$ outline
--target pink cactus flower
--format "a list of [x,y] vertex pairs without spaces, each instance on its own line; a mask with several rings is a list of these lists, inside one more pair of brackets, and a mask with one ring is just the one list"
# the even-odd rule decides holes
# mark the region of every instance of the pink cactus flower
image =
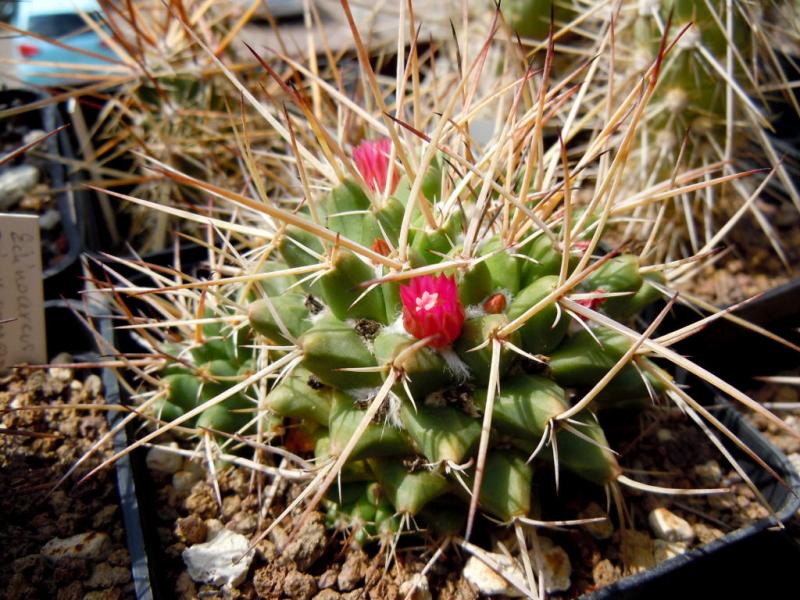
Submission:
[[465,316],[464,311],[459,299],[455,278],[443,275],[435,276],[426,275],[412,279],[408,285],[400,285],[400,294],[403,306],[403,323],[407,332],[419,339],[434,336],[428,345],[439,348],[449,345],[460,335]]
[[393,193],[399,180],[400,175],[397,169],[388,162],[392,147],[391,139],[386,138],[374,141],[364,141],[353,150],[353,158],[360,174],[371,191],[382,193],[386,187],[389,171],[391,166],[391,181],[388,190],[389,194]]

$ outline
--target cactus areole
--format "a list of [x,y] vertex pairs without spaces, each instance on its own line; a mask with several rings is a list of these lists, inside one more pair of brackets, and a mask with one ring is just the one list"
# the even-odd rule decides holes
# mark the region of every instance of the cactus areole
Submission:
[[459,337],[464,321],[464,311],[459,299],[455,277],[440,276],[423,276],[412,279],[408,285],[400,285],[400,292],[403,308],[403,322],[405,330],[418,339],[432,338],[427,345],[438,348],[449,345]]

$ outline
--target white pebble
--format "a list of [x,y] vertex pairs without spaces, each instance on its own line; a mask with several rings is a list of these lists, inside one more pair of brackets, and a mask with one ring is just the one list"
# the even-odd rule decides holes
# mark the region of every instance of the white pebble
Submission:
[[692,527],[687,521],[671,512],[667,508],[659,507],[650,512],[648,520],[654,535],[659,539],[670,542],[676,542],[680,541],[689,543],[695,538],[695,533]]
[[254,555],[254,550],[246,554],[249,544],[248,538],[242,535],[223,528],[212,540],[204,543],[192,545],[183,551],[182,557],[190,577],[194,582],[210,583],[216,586],[234,587],[243,581],[248,571]]
[[172,442],[164,446],[157,446],[150,449],[146,456],[146,463],[148,468],[153,471],[169,474],[173,474],[182,469],[184,460],[182,456],[169,450],[171,448],[178,449],[177,443]]
[[75,535],[65,539],[54,538],[47,542],[41,550],[41,554],[54,561],[64,558],[77,558],[93,560],[100,560],[106,557],[111,549],[111,542],[109,536],[104,533],[92,531]]

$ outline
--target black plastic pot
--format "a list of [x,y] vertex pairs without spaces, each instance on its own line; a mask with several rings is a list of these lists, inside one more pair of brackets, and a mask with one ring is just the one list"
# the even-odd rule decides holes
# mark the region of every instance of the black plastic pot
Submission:
[[[796,587],[795,570],[800,563],[800,546],[782,530],[775,530],[775,518],[764,518],[701,547],[666,561],[640,574],[622,579],[593,593],[581,597],[587,600],[685,598],[749,597],[770,598],[787,597],[786,592]],[[800,477],[786,457],[744,420],[731,404],[719,396],[713,396],[714,412],[718,419],[782,477],[786,485],[776,480],[725,438],[726,446],[768,501],[778,521],[784,523],[800,510]]]
[[[83,249],[84,233],[82,215],[82,199],[75,197],[67,188],[66,166],[52,159],[46,163],[47,174],[51,186],[56,192],[56,203],[61,219],[61,225],[68,248],[61,260],[44,270],[44,299],[56,299],[61,297],[76,298],[83,286],[80,277],[80,264],[79,257]],[[4,127],[21,126],[31,130],[37,129],[50,132],[63,124],[60,115],[54,104],[48,104],[37,110],[25,112],[5,120]],[[0,94],[0,110],[33,103],[45,97],[27,90],[2,90]],[[70,159],[69,148],[62,145],[69,139],[65,130],[43,142],[36,148],[53,156],[63,156]]]
[[[132,577],[137,600],[152,600],[151,570],[152,566],[145,548],[145,533],[136,486],[133,474],[137,457],[126,456],[114,462],[118,492],[131,563]],[[45,313],[48,349],[48,356],[54,356],[62,352],[69,352],[75,360],[94,361],[103,353],[102,348],[98,350],[97,340],[75,314],[85,310],[85,306],[78,301],[55,300],[46,302]],[[104,369],[102,374],[106,403],[119,404],[121,397],[118,382],[112,369]],[[99,326],[103,339],[113,341],[113,325],[110,319],[94,316],[93,320]],[[115,452],[128,446],[128,432],[123,428],[113,437],[113,448]],[[109,429],[114,428],[123,418],[122,412],[106,411]],[[150,532],[155,535],[154,529]]]
[[[687,339],[675,345],[674,349],[737,387],[750,387],[753,383],[752,376],[773,374],[800,365],[800,353],[726,319],[718,319]],[[770,290],[739,308],[733,314],[780,336],[793,344],[800,346],[800,277]],[[675,306],[672,315],[665,320],[659,331],[665,333],[698,320],[700,316],[694,311],[684,306]]]

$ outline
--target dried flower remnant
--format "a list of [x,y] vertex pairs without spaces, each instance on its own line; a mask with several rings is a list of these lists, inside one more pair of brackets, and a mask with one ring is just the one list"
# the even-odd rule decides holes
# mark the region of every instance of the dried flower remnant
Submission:
[[400,294],[403,306],[403,323],[407,332],[419,339],[432,337],[428,345],[437,348],[449,345],[460,335],[464,320],[464,311],[459,300],[456,282],[454,277],[426,275],[412,279],[408,285],[400,285]]
[[388,191],[389,194],[393,193],[399,180],[400,175],[397,169],[389,163],[392,146],[391,139],[384,138],[379,140],[362,142],[353,151],[353,158],[360,174],[371,191],[381,193],[385,190],[391,166],[391,180]]

